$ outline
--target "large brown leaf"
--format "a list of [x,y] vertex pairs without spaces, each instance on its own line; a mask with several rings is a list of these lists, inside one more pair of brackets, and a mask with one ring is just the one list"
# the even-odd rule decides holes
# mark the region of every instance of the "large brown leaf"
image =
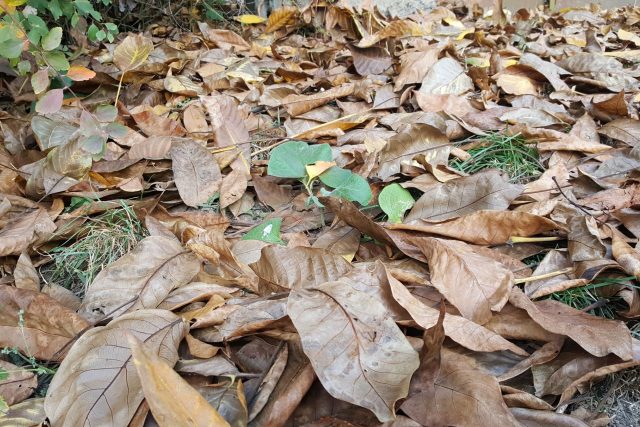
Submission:
[[113,321],[107,326],[93,328],[77,340],[61,364],[49,387],[45,403],[45,410],[53,427],[70,426],[124,426],[128,424],[144,397],[140,379],[134,366],[128,342],[127,335],[131,335],[145,343],[147,350],[155,354],[170,366],[174,365],[178,359],[177,349],[178,345],[187,332],[187,325],[175,315],[165,310],[150,309],[129,313]]
[[418,366],[418,356],[400,330],[389,316],[383,305],[373,297],[342,282],[337,281],[290,292],[288,304],[288,313],[301,337],[303,347],[324,387],[332,396],[372,410],[381,422],[394,420],[394,405],[397,400],[406,396],[411,376]]
[[619,233],[614,231],[612,238],[612,252],[615,259],[625,271],[627,273],[634,276],[640,280],[640,252],[629,245]]
[[261,285],[265,287],[262,293],[266,293],[267,290],[278,291],[293,289],[299,289],[320,284],[337,279],[352,269],[351,265],[340,256],[331,253],[323,249],[310,248],[304,247],[288,248],[280,246],[269,246],[262,249],[260,260],[250,266],[262,281]]
[[557,301],[549,300],[534,302],[528,299],[520,289],[514,287],[511,291],[510,302],[517,307],[525,310],[533,320],[549,331],[556,334],[568,336],[591,354],[601,357],[611,353],[615,354],[624,360],[630,360],[633,356],[631,334],[623,322],[596,317],[575,309]]
[[448,138],[439,130],[427,124],[416,124],[408,126],[408,128],[390,139],[380,153],[379,161],[380,165],[377,174],[380,178],[385,179],[392,175],[400,172],[402,162],[411,161],[417,154],[424,154],[430,164],[435,165],[442,164],[446,164],[448,160],[450,149]]
[[30,249],[30,246],[40,241],[46,241],[52,233],[56,230],[56,226],[44,209],[38,208],[24,215],[19,216],[4,226],[0,232],[0,256],[14,255],[18,255],[25,250]]
[[30,290],[0,285],[0,337],[0,347],[15,347],[28,356],[34,356],[39,359],[46,360],[61,360],[65,354],[61,350],[78,334],[90,325],[87,321],[52,298],[42,293]]
[[186,205],[194,207],[204,204],[217,192],[220,186],[222,178],[218,164],[213,156],[204,146],[193,140],[181,140],[173,143],[170,152],[175,182],[180,196]]
[[465,93],[474,89],[473,81],[465,72],[464,68],[454,59],[449,57],[445,57],[436,62],[429,70],[422,82],[420,92],[426,94],[435,94],[439,95],[446,94],[460,95]]
[[509,205],[522,191],[522,186],[509,183],[507,177],[498,170],[480,172],[468,177],[460,178],[428,187],[425,192],[416,203],[405,219],[408,222],[419,219],[430,220],[444,220],[459,217],[480,210],[505,210]]
[[610,122],[601,127],[598,132],[609,137],[623,142],[634,147],[640,145],[640,121],[629,118],[622,118]]
[[121,314],[145,308],[156,308],[169,294],[175,288],[188,283],[200,270],[200,262],[194,254],[187,250],[175,239],[159,236],[150,236],[141,241],[134,249],[103,269],[96,277],[87,290],[84,300],[79,312],[90,318],[97,319],[108,314],[115,317]]
[[157,355],[155,349],[149,349],[136,338],[130,337],[130,343],[133,360],[144,395],[154,417],[160,427],[190,426],[194,427],[198,426],[205,427],[229,427],[227,421],[192,387],[169,366],[165,359]]
[[567,236],[568,240],[567,245],[571,261],[586,261],[602,259],[606,253],[606,248],[600,238],[596,220],[592,217],[577,215],[571,217],[568,222],[569,231]]
[[501,264],[493,259],[480,255],[473,251],[472,247],[464,242],[427,237],[421,238],[417,237],[410,241],[423,253],[426,258],[430,268],[432,284],[447,300],[457,308],[464,317],[482,325],[490,320],[492,311],[499,311],[507,303],[513,282],[513,274]]
[[358,74],[365,77],[371,74],[377,75],[382,73],[392,65],[393,60],[386,49],[379,47],[360,48],[353,45],[347,46],[352,53],[354,66]]
[[498,211],[482,210],[460,217],[441,222],[434,222],[418,219],[406,224],[390,224],[386,227],[392,229],[413,230],[457,239],[481,245],[491,245],[507,243],[512,236],[531,236],[560,228],[552,221],[540,216],[518,211]]
[[[501,391],[497,380],[477,367],[472,358],[443,348],[439,365],[431,366],[435,378],[432,384],[423,384],[419,392],[403,403],[402,410],[409,416],[423,425],[432,426],[472,426],[477,424],[480,419],[483,425],[501,426],[520,426],[507,407],[503,400]],[[433,358],[423,360],[434,362]]]
[[[447,336],[461,345],[474,351],[487,352],[509,350],[517,354],[527,355],[524,351],[496,333],[461,316],[447,314],[444,320],[444,329]],[[423,303],[410,293],[404,285],[394,278],[390,276],[389,281],[391,292],[396,300],[410,315],[417,324],[426,329],[433,327],[438,319],[438,310]]]

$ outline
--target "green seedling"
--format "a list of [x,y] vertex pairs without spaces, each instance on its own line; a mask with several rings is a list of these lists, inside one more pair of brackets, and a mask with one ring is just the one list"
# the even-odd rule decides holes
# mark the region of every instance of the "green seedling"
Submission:
[[387,186],[382,190],[378,197],[378,202],[380,207],[387,216],[389,222],[396,223],[401,223],[405,212],[413,207],[415,201],[410,192],[398,184],[394,183]]
[[339,197],[350,201],[354,201],[366,206],[372,198],[371,190],[365,178],[348,170],[336,166],[332,161],[331,147],[327,144],[310,145],[302,141],[289,141],[273,149],[268,166],[268,175],[284,178],[293,178],[300,181],[309,195],[308,204],[313,203],[321,207],[323,206],[313,192],[313,188],[319,181],[332,191],[323,188],[319,189],[322,195]]

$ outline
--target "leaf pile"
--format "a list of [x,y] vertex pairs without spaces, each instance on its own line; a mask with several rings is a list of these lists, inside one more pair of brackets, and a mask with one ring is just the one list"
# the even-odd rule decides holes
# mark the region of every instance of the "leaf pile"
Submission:
[[[236,28],[219,29],[200,22],[198,34],[152,28],[77,57],[72,65],[95,73],[42,95],[37,78],[8,77],[6,87],[14,103],[0,115],[0,253],[2,257],[0,347],[20,360],[0,361],[1,425],[104,426],[141,426],[154,420],[160,426],[400,425],[605,426],[607,416],[571,406],[574,398],[606,375],[640,365],[640,250],[640,127],[639,114],[640,7],[621,10],[567,9],[554,13],[521,9],[507,16],[498,8],[491,14],[457,2],[401,19],[386,19],[374,11],[314,1],[307,8],[277,8],[266,21],[246,14]],[[83,222],[126,204],[144,223],[149,235],[85,284],[81,301],[66,288],[43,281],[38,269],[50,262],[57,244],[83,238]],[[58,367],[44,398],[33,396],[39,366]],[[525,167],[503,163],[508,162],[534,162]]]

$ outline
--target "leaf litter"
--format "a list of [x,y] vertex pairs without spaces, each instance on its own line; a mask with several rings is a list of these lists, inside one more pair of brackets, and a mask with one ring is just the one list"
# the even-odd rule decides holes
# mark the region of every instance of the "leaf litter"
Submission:
[[[0,399],[0,425],[105,426],[147,425],[314,426],[424,425],[577,426],[625,425],[638,414],[637,401],[621,412],[608,402],[621,380],[637,384],[634,368],[640,364],[640,222],[638,76],[640,8],[502,11],[500,0],[491,11],[454,1],[401,19],[386,17],[371,9],[314,1],[309,6],[276,8],[267,19],[245,14],[219,29],[202,22],[194,33],[152,27],[76,57],[67,74],[82,97],[66,100],[64,89],[52,88],[32,106],[23,102],[50,89],[46,72],[6,78],[23,92],[0,118],[4,141],[0,154],[0,296]],[[39,378],[55,372],[49,385]]]

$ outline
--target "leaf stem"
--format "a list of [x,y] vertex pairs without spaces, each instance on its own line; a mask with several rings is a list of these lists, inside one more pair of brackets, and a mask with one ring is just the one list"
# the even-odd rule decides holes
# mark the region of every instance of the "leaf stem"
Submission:
[[520,284],[538,280],[542,280],[564,274],[570,273],[574,271],[574,267],[567,267],[567,268],[539,275],[522,278],[516,279],[514,280],[514,284]]

